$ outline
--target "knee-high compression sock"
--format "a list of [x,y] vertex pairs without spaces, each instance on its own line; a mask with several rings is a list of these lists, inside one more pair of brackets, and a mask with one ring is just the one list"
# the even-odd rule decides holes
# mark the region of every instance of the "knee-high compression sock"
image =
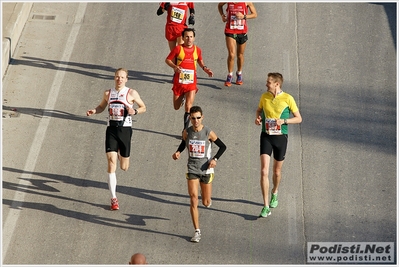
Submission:
[[184,118],[184,129],[187,129],[189,127],[190,117],[190,113],[186,112],[185,111]]
[[109,189],[111,193],[111,197],[114,198],[116,198],[116,183],[117,185],[116,173],[108,173],[108,183]]

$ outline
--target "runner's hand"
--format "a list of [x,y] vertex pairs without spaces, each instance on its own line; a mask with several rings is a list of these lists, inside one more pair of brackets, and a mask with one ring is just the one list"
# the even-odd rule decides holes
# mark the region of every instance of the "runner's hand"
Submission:
[[258,116],[258,118],[256,118],[255,123],[257,125],[261,125],[262,118],[260,117],[262,116]]
[[173,159],[176,160],[180,158],[180,152],[176,151],[178,152],[175,152],[172,156]]
[[129,106],[125,105],[125,107],[129,115],[135,115],[135,111],[134,108],[130,108]]
[[213,77],[213,71],[212,70],[208,68],[204,68],[204,70],[208,75],[209,77]]

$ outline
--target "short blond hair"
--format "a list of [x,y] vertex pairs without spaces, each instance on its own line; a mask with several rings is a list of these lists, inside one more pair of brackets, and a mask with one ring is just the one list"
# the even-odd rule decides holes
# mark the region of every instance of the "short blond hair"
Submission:
[[116,73],[120,71],[124,71],[126,73],[126,77],[128,77],[128,70],[124,68],[118,68],[115,72],[115,76],[116,74]]

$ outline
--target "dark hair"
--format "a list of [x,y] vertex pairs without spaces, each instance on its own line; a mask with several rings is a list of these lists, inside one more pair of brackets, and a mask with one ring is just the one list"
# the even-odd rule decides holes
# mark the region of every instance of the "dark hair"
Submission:
[[182,37],[184,37],[185,32],[193,32],[193,36],[195,37],[195,29],[193,28],[185,28],[182,32]]
[[201,116],[203,113],[201,107],[197,106],[192,106],[190,109],[190,114],[197,113],[195,112],[200,112]]

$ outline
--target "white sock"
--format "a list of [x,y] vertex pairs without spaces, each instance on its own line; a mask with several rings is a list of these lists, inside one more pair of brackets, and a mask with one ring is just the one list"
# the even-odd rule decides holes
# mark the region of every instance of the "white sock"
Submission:
[[241,73],[242,75],[242,71],[237,71],[236,74],[240,75]]
[[109,189],[111,193],[112,198],[116,198],[116,183],[117,185],[116,173],[108,173],[109,180],[108,183]]
[[230,72],[228,75],[232,76],[233,74],[233,72]]
[[200,230],[201,229],[195,229],[195,232],[201,233]]

